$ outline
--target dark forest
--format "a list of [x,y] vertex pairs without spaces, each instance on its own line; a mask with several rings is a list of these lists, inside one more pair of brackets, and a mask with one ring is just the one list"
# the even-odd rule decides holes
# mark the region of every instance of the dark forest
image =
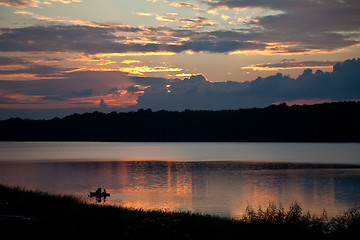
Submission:
[[190,142],[316,142],[360,142],[360,102],[336,102],[312,105],[297,105],[289,106],[285,104],[273,105],[263,108],[215,111],[198,111],[186,110],[181,112],[165,111],[158,111],[154,112],[150,109],[140,109],[135,112],[117,112],[105,113],[97,112],[70,115],[63,118],[56,118],[49,120],[32,120],[16,118],[0,121],[0,140],[5,141],[119,141]]

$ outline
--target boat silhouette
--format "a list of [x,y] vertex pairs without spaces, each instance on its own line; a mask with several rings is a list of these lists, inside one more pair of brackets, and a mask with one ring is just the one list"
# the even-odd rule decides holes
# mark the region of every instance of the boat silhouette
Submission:
[[106,189],[103,190],[103,192],[101,188],[99,188],[94,192],[90,192],[89,197],[93,197],[100,198],[104,197],[105,198],[111,195],[109,194],[111,193],[107,193]]
[[103,193],[105,192],[100,193],[94,192],[90,192],[89,196],[92,197],[96,197],[101,198],[102,197],[106,197],[110,196],[110,193]]

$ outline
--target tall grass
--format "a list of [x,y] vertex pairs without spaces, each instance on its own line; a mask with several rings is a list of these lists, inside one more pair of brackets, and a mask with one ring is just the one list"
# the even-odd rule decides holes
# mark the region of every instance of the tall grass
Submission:
[[274,203],[270,203],[265,210],[261,207],[256,211],[250,206],[246,207],[246,212],[242,220],[248,223],[257,223],[280,224],[284,224],[286,225],[291,224],[304,225],[317,228],[321,227],[325,227],[328,221],[327,215],[325,210],[320,216],[310,214],[310,211],[304,214],[301,205],[295,202],[287,209],[287,212],[281,204],[278,208]]
[[[333,218],[329,219],[325,212],[319,216],[303,212],[301,205],[295,202],[288,209],[271,203],[265,208],[254,209],[248,205],[245,215],[240,219],[232,219],[185,212],[147,211],[120,207],[89,204],[70,196],[58,196],[42,192],[0,185],[0,231],[12,232],[15,238],[25,238],[32,237],[48,239],[62,239],[66,238],[89,239],[105,238],[110,239],[249,239],[269,238],[284,239],[351,239],[360,236],[360,207],[353,208],[346,211]],[[28,220],[13,218],[13,215],[23,215]]]

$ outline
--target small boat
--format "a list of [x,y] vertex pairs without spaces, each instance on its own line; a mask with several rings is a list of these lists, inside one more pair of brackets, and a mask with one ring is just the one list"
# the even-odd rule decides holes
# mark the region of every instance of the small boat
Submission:
[[90,195],[88,196],[93,197],[98,197],[96,198],[106,197],[110,196],[110,193],[103,193],[105,192],[100,193],[94,192],[90,192]]

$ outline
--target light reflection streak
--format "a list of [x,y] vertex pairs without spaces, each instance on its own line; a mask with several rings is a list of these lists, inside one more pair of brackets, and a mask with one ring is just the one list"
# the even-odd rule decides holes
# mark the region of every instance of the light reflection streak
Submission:
[[104,204],[111,204],[140,209],[154,209],[190,211],[202,213],[207,213],[238,218],[244,215],[247,205],[252,206],[255,210],[261,205],[264,209],[270,202],[283,205],[286,210],[295,200],[301,204],[304,210],[321,214],[325,207],[330,217],[339,212],[360,203],[360,169],[326,168],[314,168],[302,165],[287,164],[277,165],[273,163],[213,162],[127,161],[120,162],[79,162],[31,163],[1,163],[0,170],[0,183],[25,186],[29,188],[63,194],[72,194],[83,197],[90,191],[99,187],[106,188],[111,195]]

